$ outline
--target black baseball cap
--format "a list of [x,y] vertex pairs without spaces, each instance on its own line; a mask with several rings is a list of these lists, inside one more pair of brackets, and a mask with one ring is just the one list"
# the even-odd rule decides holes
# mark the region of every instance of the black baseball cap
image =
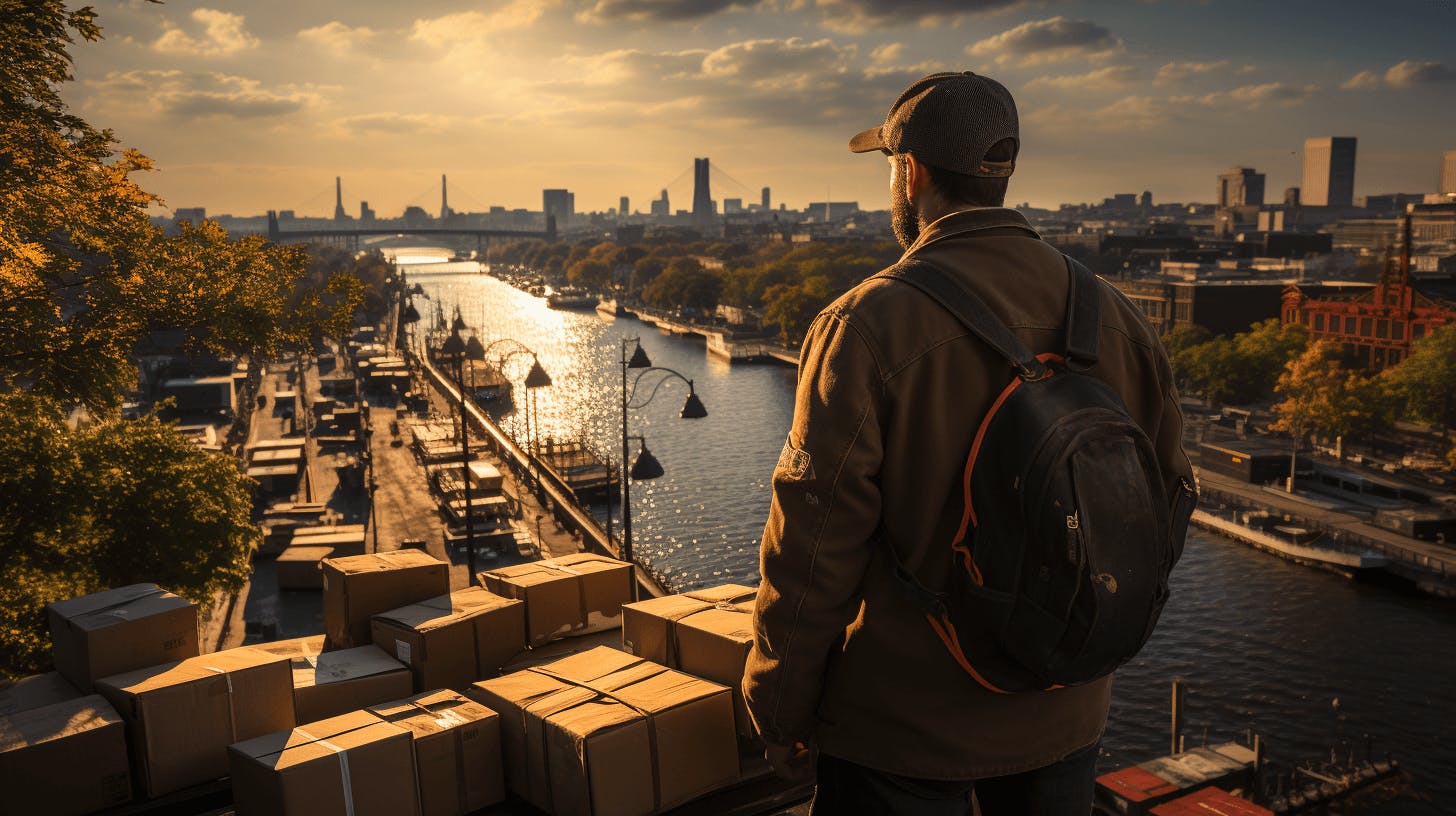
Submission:
[[[1009,91],[997,81],[968,71],[936,73],[920,79],[904,91],[891,107],[884,124],[861,132],[849,140],[850,151],[859,153],[879,150],[894,154],[913,153],[922,163],[965,175],[989,178],[1002,178],[1012,175],[1019,146],[1019,123],[1014,101]],[[1013,144],[1011,160],[991,161],[987,157],[993,146],[1008,138]]]

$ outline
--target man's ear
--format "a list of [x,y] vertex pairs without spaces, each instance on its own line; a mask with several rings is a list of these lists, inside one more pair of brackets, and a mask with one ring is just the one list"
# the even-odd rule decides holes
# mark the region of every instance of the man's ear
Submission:
[[925,193],[929,186],[930,180],[925,168],[912,153],[904,153],[905,161],[906,187],[907,197],[913,202],[918,202]]

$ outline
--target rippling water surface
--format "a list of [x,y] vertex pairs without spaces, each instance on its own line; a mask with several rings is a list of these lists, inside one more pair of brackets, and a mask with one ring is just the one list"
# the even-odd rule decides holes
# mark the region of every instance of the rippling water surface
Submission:
[[[1357,802],[1340,812],[1356,814],[1456,813],[1456,625],[1456,604],[1344,580],[1195,531],[1174,579],[1174,593],[1155,635],[1139,658],[1117,674],[1104,768],[1151,759],[1168,751],[1169,685],[1174,676],[1187,680],[1185,735],[1190,745],[1241,737],[1247,728],[1263,734],[1271,759],[1287,761],[1328,754],[1332,744],[1363,757],[1366,733],[1373,736],[1376,756],[1389,752],[1407,765],[1413,788],[1395,799]],[[554,384],[535,393],[540,437],[583,438],[620,459],[620,340],[640,336],[655,365],[670,367],[693,379],[710,416],[696,421],[677,418],[687,388],[669,380],[649,405],[630,414],[631,433],[643,435],[667,472],[660,480],[632,483],[634,535],[638,557],[676,590],[729,582],[757,584],[757,548],[769,502],[769,479],[791,419],[795,372],[790,366],[732,366],[707,354],[700,338],[670,337],[633,319],[547,309],[545,302],[486,275],[475,274],[475,263],[406,267],[434,301],[417,305],[427,327],[438,302],[449,316],[456,305],[487,343],[508,337],[536,351]],[[505,370],[519,385],[531,361],[528,354],[510,358]],[[526,432],[524,409],[504,421],[516,433]],[[490,357],[515,346],[508,342],[494,345]]]

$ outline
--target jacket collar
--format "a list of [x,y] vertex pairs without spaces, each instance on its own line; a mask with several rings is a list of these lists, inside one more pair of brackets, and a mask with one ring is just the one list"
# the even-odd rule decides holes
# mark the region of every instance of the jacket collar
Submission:
[[997,228],[1018,228],[1039,239],[1040,235],[1031,227],[1025,217],[1018,210],[1002,207],[985,207],[959,211],[945,215],[923,229],[919,237],[905,252],[903,257],[908,257],[931,243],[954,236]]

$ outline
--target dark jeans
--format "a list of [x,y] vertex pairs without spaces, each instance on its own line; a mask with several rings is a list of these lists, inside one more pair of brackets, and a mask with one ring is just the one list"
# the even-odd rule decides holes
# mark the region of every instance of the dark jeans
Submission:
[[821,753],[817,763],[817,786],[810,816],[967,816],[971,813],[973,793],[983,816],[1087,816],[1091,811],[1098,746],[1094,745],[1049,766],[1013,775],[960,782],[918,779],[880,772]]

